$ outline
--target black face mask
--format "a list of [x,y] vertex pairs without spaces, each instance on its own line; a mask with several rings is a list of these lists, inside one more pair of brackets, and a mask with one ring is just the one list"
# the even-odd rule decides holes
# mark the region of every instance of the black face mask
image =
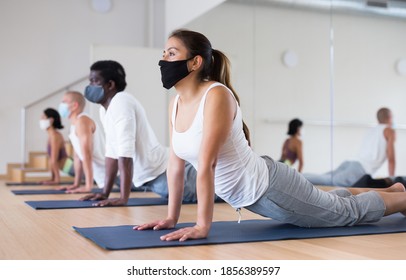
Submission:
[[188,61],[193,58],[188,58],[190,59],[169,62],[169,61],[160,60],[159,63],[160,68],[161,72],[161,79],[164,88],[169,89],[173,87],[176,83],[186,77],[190,73],[187,66],[187,61]]

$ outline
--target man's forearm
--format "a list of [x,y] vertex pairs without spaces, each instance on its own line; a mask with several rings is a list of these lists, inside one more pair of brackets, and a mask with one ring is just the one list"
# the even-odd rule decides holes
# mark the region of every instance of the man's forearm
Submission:
[[115,159],[106,157],[105,160],[106,169],[105,178],[104,189],[103,193],[108,197],[111,191],[114,184],[114,180],[117,175],[118,167],[118,161]]
[[118,161],[118,163],[120,174],[120,193],[121,199],[122,199],[126,202],[127,202],[130,195],[132,182],[133,174],[133,160],[132,158],[120,157]]

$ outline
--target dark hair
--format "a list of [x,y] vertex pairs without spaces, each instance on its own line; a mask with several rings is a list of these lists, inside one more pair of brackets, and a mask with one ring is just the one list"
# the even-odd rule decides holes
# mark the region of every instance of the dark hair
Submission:
[[296,119],[291,120],[289,123],[288,130],[287,134],[292,136],[296,134],[298,130],[303,124],[303,122],[299,119],[296,118]]
[[53,120],[52,126],[56,129],[63,129],[64,127],[61,122],[61,118],[59,112],[52,108],[48,108],[43,111],[43,112],[47,118],[53,118],[54,122]]
[[390,114],[391,112],[389,108],[383,107],[384,108],[380,108],[377,113],[377,118],[379,123],[385,123],[389,120]]
[[119,63],[115,61],[110,60],[106,60],[104,61],[98,61],[93,64],[90,68],[91,71],[99,71],[100,73],[100,77],[101,75],[104,80],[104,82],[107,82],[111,80],[115,82],[116,88],[119,91],[123,91],[126,87],[127,83],[126,82],[126,76],[125,71],[122,65]]
[[[198,55],[202,57],[203,61],[203,67],[199,74],[200,81],[210,80],[219,82],[225,85],[233,92],[234,96],[240,106],[240,101],[236,92],[233,88],[230,81],[230,64],[229,60],[225,54],[218,50],[213,49],[209,40],[202,34],[197,32],[184,29],[177,29],[168,37],[174,37],[182,41],[188,51],[188,57],[191,58]],[[250,132],[243,120],[243,130],[246,138],[250,146]]]

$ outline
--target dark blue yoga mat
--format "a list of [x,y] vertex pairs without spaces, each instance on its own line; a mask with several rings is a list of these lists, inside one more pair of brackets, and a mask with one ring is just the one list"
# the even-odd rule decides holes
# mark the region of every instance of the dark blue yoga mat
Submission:
[[[11,192],[16,195],[35,195],[54,194],[67,194],[65,190],[47,189],[33,189],[27,190],[23,189],[25,190],[12,190]],[[138,189],[133,188],[132,190],[131,188],[131,192],[149,192],[151,191],[147,189],[137,188]],[[93,190],[92,188],[92,193],[100,193],[104,190],[99,188],[94,188]],[[120,192],[120,189],[116,188],[113,188],[110,192],[115,193]]]
[[[91,201],[69,200],[41,200],[39,201],[25,201],[26,204],[37,210],[61,209],[80,208],[101,208],[103,207],[96,207],[91,205],[98,201]],[[168,200],[161,198],[156,198],[153,197],[149,198],[129,198],[127,205],[121,206],[107,206],[102,208],[108,207],[117,207],[140,206],[166,205],[167,205]]]
[[[41,182],[6,182],[6,186],[36,186],[40,185],[42,186],[46,186],[46,184],[42,184]],[[57,185],[71,185],[75,182],[65,181],[67,182],[61,182]]]
[[[350,227],[322,228],[304,228],[282,223],[274,220],[244,220],[239,223],[232,221],[214,222],[209,235],[207,239],[193,240],[188,240],[183,242],[175,241],[161,241],[159,237],[174,230],[165,230],[155,231],[151,230],[139,231],[134,230],[132,225],[97,227],[83,228],[77,227],[73,227],[78,233],[92,241],[102,248],[110,250],[137,249],[157,247],[189,246],[218,244],[237,243],[270,241],[296,239],[348,236],[406,232],[406,217],[401,214],[395,214],[382,218],[378,223],[362,224]],[[178,224],[177,228],[194,225],[190,223]]]
[[[12,190],[11,192],[16,195],[35,195],[54,194],[67,194],[65,190],[47,189],[32,189],[30,190]],[[102,189],[94,189],[93,188],[92,193],[100,193],[104,190]],[[117,190],[112,190],[112,192],[117,192]]]

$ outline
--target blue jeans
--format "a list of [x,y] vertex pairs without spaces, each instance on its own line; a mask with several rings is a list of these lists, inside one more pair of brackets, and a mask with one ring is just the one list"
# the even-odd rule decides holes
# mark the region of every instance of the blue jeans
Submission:
[[[183,202],[191,202],[196,203],[197,199],[196,184],[197,172],[193,166],[190,163],[186,162],[185,165],[184,181]],[[151,181],[146,183],[139,188],[146,188],[150,190],[164,198],[168,198],[169,194],[168,191],[167,176],[166,171]],[[219,197],[215,196],[215,201],[223,201]]]

